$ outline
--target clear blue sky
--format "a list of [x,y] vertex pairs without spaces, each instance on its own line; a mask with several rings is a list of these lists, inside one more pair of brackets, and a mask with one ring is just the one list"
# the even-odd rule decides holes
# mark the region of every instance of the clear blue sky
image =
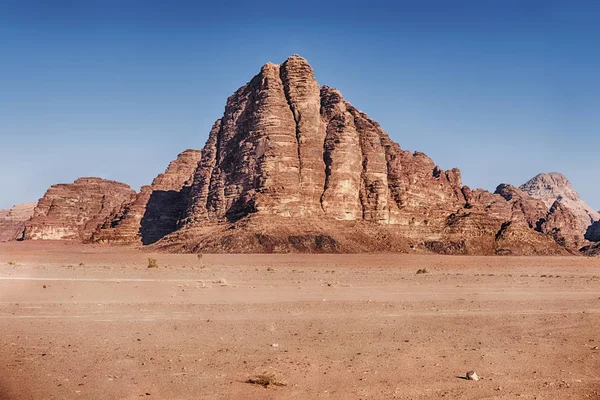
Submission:
[[203,147],[212,122],[221,116],[227,96],[246,82],[268,61],[279,63],[295,52],[305,57],[313,65],[319,83],[339,88],[347,100],[374,118],[404,149],[425,151],[444,169],[460,167],[465,185],[493,190],[500,183],[520,184],[539,172],[562,171],[591,205],[600,209],[600,186],[596,179],[600,134],[600,0],[399,1],[395,2],[361,1],[236,1],[218,2],[186,1],[6,0],[0,4],[0,208],[40,198],[51,184],[71,182],[79,176],[98,176],[125,182],[136,188],[151,181],[182,149]]

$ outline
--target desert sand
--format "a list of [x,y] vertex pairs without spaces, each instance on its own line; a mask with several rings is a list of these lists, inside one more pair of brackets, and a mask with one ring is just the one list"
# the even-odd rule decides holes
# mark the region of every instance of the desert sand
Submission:
[[[463,399],[600,399],[600,259],[579,257],[473,257],[389,254],[333,255],[202,255],[152,254],[125,247],[85,246],[62,242],[15,242],[0,244],[0,400],[41,399]],[[264,387],[245,382],[266,371],[285,386]],[[482,379],[472,382],[461,378],[471,369]],[[158,268],[148,269],[148,257],[157,259]]]

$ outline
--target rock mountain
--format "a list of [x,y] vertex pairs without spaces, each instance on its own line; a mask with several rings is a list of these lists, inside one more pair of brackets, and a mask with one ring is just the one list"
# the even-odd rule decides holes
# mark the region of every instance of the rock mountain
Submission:
[[0,242],[22,239],[25,227],[25,222],[31,218],[37,203],[31,202],[32,203],[27,203],[16,205],[9,209],[0,209]]
[[579,218],[564,203],[548,205],[511,185],[500,185],[495,193],[463,187],[459,169],[444,171],[423,153],[406,151],[392,141],[379,124],[345,100],[338,90],[317,84],[312,69],[305,59],[295,54],[279,65],[269,63],[227,100],[223,116],[215,122],[202,151],[188,150],[180,154],[161,175],[137,194],[125,185],[86,180],[51,188],[41,200],[32,219],[27,224],[25,238],[72,238],[84,241],[151,244],[160,250],[194,252],[357,252],[372,251],[435,252],[447,254],[564,254],[576,251],[580,243],[563,228]]
[[600,220],[600,214],[580,198],[579,194],[575,191],[571,184],[565,176],[559,173],[551,172],[553,173],[542,173],[537,175],[519,187],[525,192],[535,198],[544,202],[548,208],[552,207],[555,201],[559,201],[563,205],[569,209],[577,218],[580,231],[584,234],[590,226],[596,221]]

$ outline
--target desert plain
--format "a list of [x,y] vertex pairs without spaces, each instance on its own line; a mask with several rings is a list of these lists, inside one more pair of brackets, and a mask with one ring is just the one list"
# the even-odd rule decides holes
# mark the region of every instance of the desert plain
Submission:
[[[154,254],[130,248],[46,241],[0,243],[0,400],[43,399],[525,399],[600,399],[600,258],[579,257],[498,257],[393,254],[297,255]],[[262,386],[246,382],[266,372],[278,385]],[[480,381],[462,379],[468,370],[477,371]],[[155,258],[158,268],[148,268],[148,258]]]

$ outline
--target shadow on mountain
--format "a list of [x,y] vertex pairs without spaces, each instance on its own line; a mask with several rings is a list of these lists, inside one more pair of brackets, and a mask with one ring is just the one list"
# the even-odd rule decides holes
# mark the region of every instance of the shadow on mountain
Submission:
[[585,239],[590,241],[593,242],[599,242],[600,240],[600,221],[596,221],[588,227],[584,236]]
[[151,245],[177,229],[178,222],[185,210],[186,204],[186,195],[190,188],[185,188],[181,191],[153,191],[147,205],[145,213],[141,221],[140,233],[143,245]]

